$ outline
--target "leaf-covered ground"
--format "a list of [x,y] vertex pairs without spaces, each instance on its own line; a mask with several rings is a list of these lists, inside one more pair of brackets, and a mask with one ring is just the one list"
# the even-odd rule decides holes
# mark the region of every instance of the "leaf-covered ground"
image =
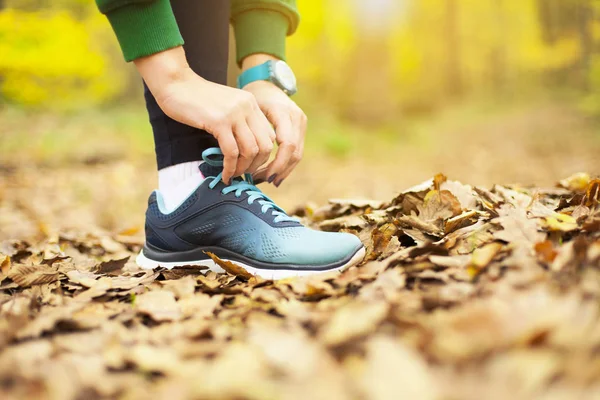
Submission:
[[127,398],[213,399],[600,399],[600,181],[580,173],[549,189],[497,185],[489,189],[467,186],[440,175],[385,202],[340,200],[318,209],[304,208],[296,210],[309,224],[324,230],[343,230],[357,233],[369,249],[364,263],[341,273],[276,281],[187,269],[140,271],[129,258],[139,250],[142,241],[130,232],[108,235],[65,231],[40,242],[5,241],[0,244],[0,398],[65,399]]

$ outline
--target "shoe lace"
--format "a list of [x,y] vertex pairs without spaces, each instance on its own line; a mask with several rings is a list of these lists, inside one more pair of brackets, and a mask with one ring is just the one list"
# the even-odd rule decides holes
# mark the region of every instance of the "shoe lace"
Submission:
[[[221,190],[221,193],[225,195],[233,192],[238,199],[245,192],[248,196],[248,204],[252,204],[256,201],[261,207],[261,211],[264,215],[270,210],[275,217],[274,220],[275,223],[288,221],[298,222],[298,219],[287,215],[285,211],[275,204],[273,200],[263,193],[259,188],[254,185],[253,179],[251,174],[244,174],[243,177],[239,176],[232,179],[229,185],[228,185]],[[223,154],[220,148],[213,147],[206,150],[202,153],[202,157],[205,162],[212,166],[219,167],[223,167]],[[208,187],[213,190],[219,182],[222,181],[222,172],[219,172],[217,176],[211,176],[206,178],[211,180]]]

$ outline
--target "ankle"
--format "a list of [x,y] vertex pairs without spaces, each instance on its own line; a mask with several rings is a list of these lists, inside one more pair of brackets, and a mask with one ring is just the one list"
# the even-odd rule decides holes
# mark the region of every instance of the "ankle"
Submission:
[[173,210],[193,193],[205,178],[200,171],[199,166],[202,162],[200,161],[192,161],[178,164],[159,170],[158,175],[159,191],[163,198],[165,206],[169,212]]

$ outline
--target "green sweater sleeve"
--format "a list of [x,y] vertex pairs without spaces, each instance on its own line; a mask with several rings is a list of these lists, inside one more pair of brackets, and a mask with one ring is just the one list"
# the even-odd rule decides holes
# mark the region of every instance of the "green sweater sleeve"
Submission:
[[299,15],[296,4],[296,0],[231,0],[231,19],[235,34],[236,42],[236,58],[238,66],[246,56],[256,53],[264,53],[273,55],[280,59],[285,59],[285,37],[294,33],[299,23]]
[[[96,0],[99,10],[106,15],[114,30],[126,60],[130,61],[184,44],[175,19],[169,0]],[[235,30],[237,49],[237,60],[239,64],[245,56],[255,53],[268,53],[284,60],[285,54],[285,36],[293,33],[298,26],[299,18],[295,0],[231,0],[231,20]]]
[[96,0],[99,10],[106,15],[117,37],[126,61],[131,61],[138,58],[160,52],[184,44],[183,39],[179,31],[169,0]]

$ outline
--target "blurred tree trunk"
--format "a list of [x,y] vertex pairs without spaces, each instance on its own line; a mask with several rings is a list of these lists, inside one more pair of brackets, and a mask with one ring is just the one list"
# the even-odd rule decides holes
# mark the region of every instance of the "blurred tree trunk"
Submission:
[[591,25],[594,17],[592,5],[590,0],[579,0],[578,7],[578,28],[580,41],[581,53],[580,63],[579,67],[580,71],[581,87],[586,92],[590,90],[590,70],[594,44],[591,29]]
[[553,44],[557,38],[557,27],[555,15],[556,15],[557,3],[552,0],[537,0],[539,18],[543,37],[544,41],[549,44]]
[[505,86],[508,74],[507,51],[507,43],[503,32],[507,32],[506,15],[504,9],[504,0],[494,0],[497,28],[498,32],[502,32],[502,37],[494,46],[490,53],[489,62],[489,66],[492,85],[496,93],[502,92]]
[[459,26],[459,20],[458,0],[446,0],[446,20],[445,29],[447,69],[446,80],[446,92],[451,97],[459,97],[464,91],[461,69],[460,37]]

